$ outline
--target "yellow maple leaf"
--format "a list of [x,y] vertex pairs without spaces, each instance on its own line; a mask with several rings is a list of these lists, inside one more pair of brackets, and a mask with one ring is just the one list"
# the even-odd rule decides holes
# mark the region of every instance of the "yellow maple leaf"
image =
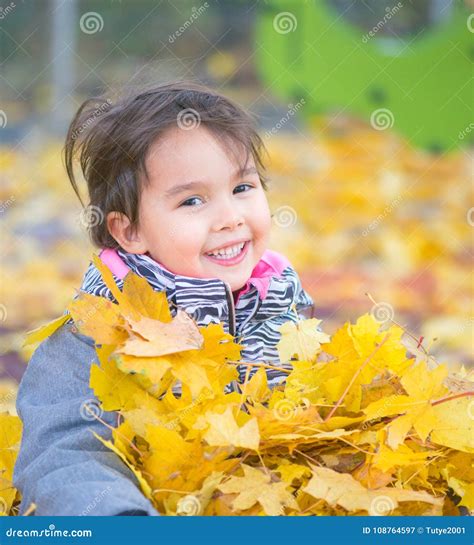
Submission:
[[330,336],[316,329],[321,322],[321,320],[313,318],[306,320],[300,320],[296,323],[289,321],[284,323],[279,329],[281,337],[277,345],[278,352],[281,360],[286,361],[290,360],[296,354],[300,360],[310,361],[314,359],[321,350],[321,344],[329,342]]
[[449,390],[442,384],[449,371],[445,365],[441,365],[430,371],[427,367],[426,362],[422,361],[418,364],[413,366],[403,375],[401,382],[408,395],[396,395],[381,399],[370,404],[363,410],[368,419],[379,418],[398,414],[402,414],[388,425],[387,443],[392,449],[396,449],[404,440],[412,426],[424,442],[437,423],[437,418],[435,409],[430,402],[435,398],[445,395]]
[[285,506],[296,510],[300,509],[293,495],[287,489],[287,483],[283,482],[271,482],[271,476],[265,473],[261,470],[250,466],[246,464],[242,464],[242,468],[244,473],[243,477],[233,476],[226,482],[219,485],[217,488],[226,494],[238,493],[237,497],[232,502],[233,509],[242,510],[249,509],[257,503],[261,505],[266,514],[272,516],[284,515]]
[[367,511],[369,515],[387,515],[397,508],[399,502],[423,502],[435,505],[441,511],[443,499],[434,497],[426,492],[387,487],[382,487],[375,490],[368,490],[350,474],[340,473],[328,468],[312,466],[313,476],[303,490],[315,498],[324,500],[333,506],[338,505],[350,512],[362,510]]
[[205,414],[205,419],[210,426],[202,438],[211,446],[233,446],[251,449],[257,451],[259,447],[260,437],[258,425],[256,418],[252,418],[245,423],[240,428],[233,414],[233,410],[231,406],[227,406],[226,410],[222,414],[212,413]]

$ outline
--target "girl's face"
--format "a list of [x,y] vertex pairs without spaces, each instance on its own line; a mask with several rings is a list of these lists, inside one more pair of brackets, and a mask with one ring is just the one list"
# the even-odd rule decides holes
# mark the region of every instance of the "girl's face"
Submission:
[[[271,217],[265,193],[251,155],[244,171],[240,172],[233,155],[228,153],[209,131],[201,126],[190,130],[172,129],[151,147],[146,163],[149,181],[141,193],[139,216],[139,227],[128,249],[118,240],[125,250],[135,253],[146,253],[173,273],[196,278],[218,278],[229,284],[233,292],[242,288],[267,247],[271,224]],[[226,249],[228,255],[208,255]]]

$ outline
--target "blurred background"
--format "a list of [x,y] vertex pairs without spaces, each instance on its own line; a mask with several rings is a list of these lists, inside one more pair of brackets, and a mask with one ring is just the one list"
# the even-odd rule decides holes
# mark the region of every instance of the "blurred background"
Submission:
[[474,216],[472,155],[474,139],[473,98],[474,6],[472,1],[436,0],[387,1],[381,0],[250,1],[68,0],[17,0],[0,6],[1,94],[0,110],[1,160],[0,209],[1,234],[0,341],[0,411],[14,411],[16,388],[32,350],[21,348],[25,332],[61,315],[79,285],[94,250],[86,233],[92,217],[83,211],[69,184],[62,164],[61,150],[68,123],[84,99],[127,85],[138,86],[184,78],[199,80],[232,97],[258,116],[261,132],[269,152],[270,203],[274,218],[271,247],[288,255],[316,303],[316,314],[328,333],[370,311],[381,322],[392,319],[412,333],[439,360],[454,368],[473,365],[474,324],[472,271]]

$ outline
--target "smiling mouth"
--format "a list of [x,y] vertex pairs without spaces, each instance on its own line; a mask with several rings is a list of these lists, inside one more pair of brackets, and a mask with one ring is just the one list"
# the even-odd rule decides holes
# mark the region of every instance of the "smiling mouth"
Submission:
[[215,262],[218,262],[222,264],[230,265],[239,263],[245,256],[249,247],[250,241],[246,241],[246,242],[238,244],[232,247],[221,250],[217,252],[207,253],[204,254],[206,257]]

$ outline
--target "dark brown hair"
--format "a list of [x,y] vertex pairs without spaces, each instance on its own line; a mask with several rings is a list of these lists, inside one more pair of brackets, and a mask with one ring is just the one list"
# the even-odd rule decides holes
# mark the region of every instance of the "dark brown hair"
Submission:
[[89,235],[93,244],[98,247],[119,248],[119,244],[108,231],[105,219],[109,212],[116,211],[127,215],[133,231],[138,225],[140,195],[144,185],[148,180],[145,164],[150,146],[171,127],[195,124],[205,126],[237,159],[238,155],[236,148],[245,150],[245,164],[251,154],[254,159],[263,187],[267,189],[263,156],[265,147],[257,131],[254,117],[233,101],[202,85],[192,82],[181,81],[157,86],[136,92],[129,92],[115,101],[105,96],[88,99],[80,106],[69,127],[63,152],[67,174],[74,190],[84,207],[74,172],[74,161],[78,159],[88,190],[89,201],[88,208],[100,215],[99,221],[88,222]]

